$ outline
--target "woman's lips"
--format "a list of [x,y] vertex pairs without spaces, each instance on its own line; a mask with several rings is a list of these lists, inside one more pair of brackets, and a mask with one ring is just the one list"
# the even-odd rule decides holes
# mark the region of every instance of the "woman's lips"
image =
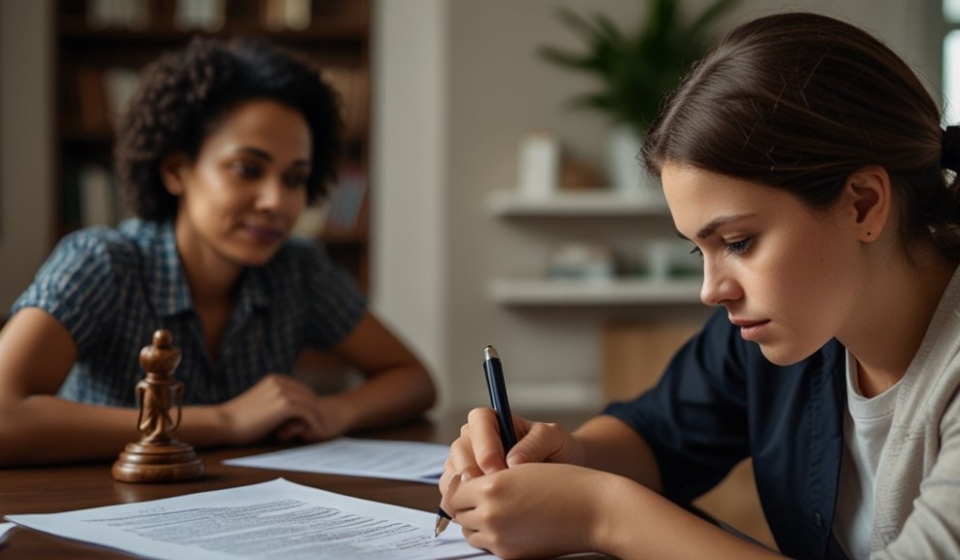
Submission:
[[276,228],[253,226],[246,225],[243,230],[255,240],[262,243],[273,243],[284,238],[284,231]]
[[732,323],[741,328],[741,335],[744,340],[756,340],[763,336],[766,329],[770,322],[769,320],[756,321],[740,320],[731,320]]

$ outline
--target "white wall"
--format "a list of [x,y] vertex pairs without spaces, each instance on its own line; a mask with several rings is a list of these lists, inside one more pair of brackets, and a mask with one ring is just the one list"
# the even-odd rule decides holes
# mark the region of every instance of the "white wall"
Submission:
[[54,171],[51,166],[52,126],[50,104],[52,77],[50,56],[52,21],[48,0],[2,0],[0,4],[0,314],[5,315],[13,301],[27,286],[50,249],[53,218],[51,187]]
[[[408,0],[404,2],[377,2],[374,7],[375,30],[372,48],[373,83],[377,85],[373,95],[372,190],[374,194],[372,229],[372,304],[383,320],[392,325],[411,344],[434,372],[444,372],[447,356],[447,268],[445,262],[446,232],[446,62],[446,3],[442,0]],[[438,375],[442,403],[449,400],[448,376]]]

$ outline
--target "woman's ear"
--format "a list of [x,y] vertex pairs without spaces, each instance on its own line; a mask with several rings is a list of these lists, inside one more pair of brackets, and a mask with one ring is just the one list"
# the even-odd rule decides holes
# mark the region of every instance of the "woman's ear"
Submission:
[[871,166],[860,169],[847,178],[844,190],[845,208],[849,209],[849,214],[854,221],[850,224],[855,230],[860,241],[870,243],[879,238],[889,222],[892,202],[892,190],[888,173],[883,167]]
[[161,179],[167,191],[174,196],[180,196],[184,192],[183,180],[183,176],[189,165],[189,158],[181,152],[165,155],[160,162],[160,173]]

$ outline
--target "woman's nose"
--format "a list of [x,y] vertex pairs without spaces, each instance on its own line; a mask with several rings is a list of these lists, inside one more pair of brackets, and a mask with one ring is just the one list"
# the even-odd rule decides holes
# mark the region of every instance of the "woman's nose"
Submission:
[[729,301],[735,300],[741,298],[741,291],[737,283],[730,274],[717,264],[704,261],[704,277],[700,295],[702,303],[711,306],[717,306]]
[[256,205],[257,209],[272,212],[278,212],[282,204],[284,187],[282,183],[282,178],[277,178],[269,178],[264,181],[257,194]]

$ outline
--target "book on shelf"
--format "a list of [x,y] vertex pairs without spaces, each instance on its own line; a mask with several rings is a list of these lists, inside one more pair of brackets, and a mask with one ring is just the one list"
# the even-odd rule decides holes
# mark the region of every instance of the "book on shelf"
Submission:
[[282,0],[265,0],[262,2],[261,15],[261,23],[263,27],[271,31],[281,31],[285,26],[283,10],[283,4]]
[[78,113],[78,124],[85,130],[100,130],[109,127],[109,117],[103,73],[100,68],[85,66],[77,69],[77,100],[76,109]]
[[111,227],[115,225],[117,220],[116,203],[116,190],[112,174],[109,170],[99,164],[88,164],[80,167],[78,177],[80,212],[80,223],[81,227],[102,226]]
[[111,122],[116,122],[116,119],[120,116],[136,89],[139,75],[137,71],[129,68],[121,67],[111,67],[103,72],[104,88],[106,93],[107,105],[109,109],[108,116]]
[[309,27],[311,20],[311,4],[310,0],[285,0],[284,18],[287,28],[295,30],[303,30]]
[[311,239],[315,239],[321,236],[325,228],[330,211],[330,205],[327,203],[307,207],[301,214],[293,230],[293,235],[303,238]]
[[86,20],[91,29],[99,30],[109,28],[124,28],[132,30],[140,30],[148,26],[150,22],[150,0],[87,0]]
[[321,74],[324,80],[336,91],[340,98],[341,108],[348,137],[360,137],[367,126],[369,95],[368,90],[367,74],[358,68],[345,66],[330,66],[322,69]]
[[128,216],[121,203],[119,190],[112,172],[104,165],[97,163],[86,163],[73,157],[66,157],[63,164],[63,190],[61,231],[65,233],[78,228],[96,226],[112,227]]
[[261,24],[267,29],[273,31],[280,31],[286,29],[303,30],[309,27],[312,19],[312,6],[310,0],[264,0],[261,15]]
[[326,204],[328,208],[324,226],[324,233],[335,235],[349,235],[356,232],[361,218],[362,209],[367,190],[367,182],[365,177],[360,171],[349,170],[341,173],[340,181],[330,191]]
[[178,29],[184,31],[199,29],[212,32],[218,31],[223,28],[226,18],[226,0],[177,0],[174,16],[174,26]]
[[108,129],[111,123],[119,116],[137,87],[138,74],[136,70],[120,67],[113,67],[105,69],[85,65],[77,70],[77,99],[78,123],[82,129],[89,131],[98,131]]

